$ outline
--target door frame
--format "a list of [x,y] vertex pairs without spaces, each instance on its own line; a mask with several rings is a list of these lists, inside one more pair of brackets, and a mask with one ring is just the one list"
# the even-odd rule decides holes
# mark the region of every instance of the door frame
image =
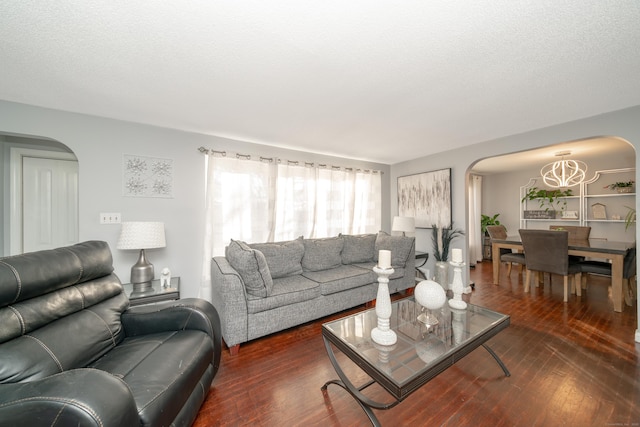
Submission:
[[10,205],[9,226],[10,232],[8,233],[9,239],[9,247],[10,255],[16,255],[23,252],[23,240],[22,236],[23,226],[23,207],[22,192],[23,186],[22,175],[23,157],[32,157],[45,159],[77,161],[77,157],[73,153],[40,149],[31,149],[19,147],[10,147],[9,172],[9,197]]

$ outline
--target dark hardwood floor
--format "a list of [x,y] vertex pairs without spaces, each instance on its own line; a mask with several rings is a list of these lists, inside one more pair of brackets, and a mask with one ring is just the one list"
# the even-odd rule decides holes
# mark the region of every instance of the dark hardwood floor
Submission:
[[[601,426],[640,426],[640,344],[633,342],[637,323],[637,302],[620,313],[613,312],[607,278],[590,276],[588,291],[580,298],[572,295],[568,303],[563,303],[562,279],[558,277],[527,294],[523,293],[522,277],[518,278],[515,269],[508,278],[505,267],[501,269],[501,285],[491,285],[491,263],[485,261],[470,271],[476,287],[467,300],[511,316],[511,325],[489,341],[489,345],[503,360],[511,372],[511,377],[506,377],[490,355],[482,348],[477,349],[392,409],[375,412],[383,426]],[[337,378],[324,349],[320,327],[323,322],[363,309],[359,307],[311,323],[241,345],[238,356],[224,352],[219,372],[194,426],[363,426],[371,425],[358,404],[341,388],[330,385],[326,400],[320,388],[327,380]],[[363,383],[368,378],[340,353],[342,366],[355,383]],[[381,400],[388,397],[380,388],[370,388],[368,394]]]

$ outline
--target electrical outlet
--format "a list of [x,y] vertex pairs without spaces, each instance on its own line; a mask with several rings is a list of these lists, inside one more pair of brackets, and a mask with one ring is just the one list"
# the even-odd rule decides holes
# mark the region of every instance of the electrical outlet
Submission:
[[100,224],[117,224],[121,223],[121,214],[119,213],[101,213],[100,216]]

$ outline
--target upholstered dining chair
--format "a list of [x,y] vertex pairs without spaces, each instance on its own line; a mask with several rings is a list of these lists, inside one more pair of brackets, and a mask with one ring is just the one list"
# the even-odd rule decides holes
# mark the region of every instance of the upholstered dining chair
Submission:
[[549,228],[551,230],[558,230],[562,231],[563,230],[568,232],[568,236],[569,240],[588,240],[590,235],[591,227],[589,226],[574,226],[554,225],[550,225]]
[[[520,271],[525,264],[525,255],[522,253],[514,253],[510,248],[500,248],[500,254],[493,254],[493,256],[499,256],[501,262],[507,263],[508,265],[507,275],[510,276],[512,269],[514,263],[519,265]],[[491,226],[487,226],[486,228],[491,240],[497,239],[498,240],[502,240],[507,238],[507,231],[504,225],[495,225]]]
[[[591,227],[589,226],[572,226],[554,225],[550,225],[549,228],[551,230],[568,231],[569,240],[588,240],[590,235]],[[585,260],[585,256],[580,256],[570,255],[570,260],[576,262],[580,262]]]
[[519,230],[524,250],[527,270],[525,282],[525,292],[529,292],[530,286],[531,273],[533,270],[537,284],[540,271],[563,276],[564,295],[563,301],[568,302],[569,284],[570,275],[573,279],[573,285],[576,287],[580,286],[581,267],[578,262],[571,261],[568,252],[568,232],[564,231],[544,230],[533,230],[521,229]]
[[[636,261],[636,248],[634,245],[625,256],[623,263],[623,291],[626,305],[633,306],[633,299],[637,298]],[[586,289],[588,274],[596,274],[612,277],[612,266],[609,262],[590,260],[585,260],[580,263],[581,271],[583,274],[581,280],[581,286],[575,290],[580,297],[582,289]]]

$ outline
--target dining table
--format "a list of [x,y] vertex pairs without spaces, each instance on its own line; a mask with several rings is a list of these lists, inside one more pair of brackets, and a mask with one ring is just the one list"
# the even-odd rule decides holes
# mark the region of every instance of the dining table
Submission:
[[[610,260],[612,267],[612,275],[611,279],[613,306],[615,312],[622,312],[624,307],[623,280],[623,270],[624,258],[628,251],[635,246],[635,242],[612,241],[604,239],[594,239],[576,240],[570,239],[568,243],[568,254],[585,257],[594,258],[601,260]],[[517,252],[523,252],[523,247],[520,235],[510,235],[503,239],[492,239],[492,254],[498,254],[501,248],[507,248],[515,250]],[[495,255],[492,260],[493,265],[493,283],[497,285],[499,282],[500,258]]]

